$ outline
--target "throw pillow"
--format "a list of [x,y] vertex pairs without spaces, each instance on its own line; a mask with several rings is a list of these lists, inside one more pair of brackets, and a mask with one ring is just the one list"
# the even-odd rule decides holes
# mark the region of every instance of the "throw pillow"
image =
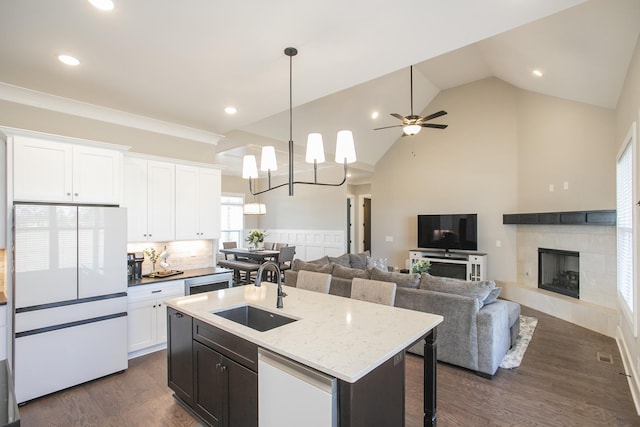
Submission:
[[372,280],[377,280],[396,283],[395,284],[399,287],[418,288],[420,281],[420,276],[416,274],[407,274],[394,272],[390,272],[382,270],[376,267],[367,270],[370,272]]
[[496,301],[498,298],[501,292],[502,288],[500,287],[496,287],[492,289],[488,296],[484,299],[483,304],[486,305],[490,304]]
[[331,274],[334,268],[334,264],[327,264],[323,265],[311,262],[306,262],[296,258],[293,262],[292,269],[294,271],[306,270],[309,271]]
[[363,270],[367,268],[367,258],[370,254],[370,251],[367,250],[367,251],[356,254],[349,254],[349,261],[350,265],[349,266],[353,268],[363,269]]
[[367,257],[367,266],[366,264],[367,269],[373,268],[376,267],[382,270],[387,270],[388,268],[388,259],[386,258],[375,259],[368,256]]
[[496,286],[494,281],[467,281],[453,278],[433,276],[427,273],[423,273],[420,282],[420,289],[425,289],[433,291],[448,293],[471,297],[477,299],[481,308],[484,304],[484,300],[489,296],[491,292]]
[[348,279],[352,279],[356,277],[366,279],[370,279],[369,271],[355,268],[344,267],[340,265],[336,264],[331,274],[335,277],[343,278]]
[[312,263],[321,265],[325,265],[330,263],[329,257],[325,255],[325,256],[315,260],[307,261],[305,262]]
[[345,267],[351,267],[350,260],[350,254],[346,253],[338,257],[329,257],[329,261],[332,263],[341,265]]

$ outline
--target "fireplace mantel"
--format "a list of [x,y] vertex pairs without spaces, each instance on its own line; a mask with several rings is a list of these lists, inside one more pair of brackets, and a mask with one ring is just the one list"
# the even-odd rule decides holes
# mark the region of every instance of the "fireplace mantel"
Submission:
[[538,213],[503,214],[503,224],[556,225],[588,225],[611,226],[616,225],[616,210],[590,210],[588,211],[552,212]]

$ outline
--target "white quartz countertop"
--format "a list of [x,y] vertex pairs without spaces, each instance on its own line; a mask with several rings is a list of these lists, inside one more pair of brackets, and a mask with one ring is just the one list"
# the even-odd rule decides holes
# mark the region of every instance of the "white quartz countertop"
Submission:
[[[166,305],[281,355],[347,382],[354,383],[400,351],[414,343],[443,321],[443,316],[371,303],[284,286],[283,290],[289,295],[284,298],[284,309],[276,309],[277,285],[263,282],[261,287],[249,285],[166,300]],[[211,313],[246,304],[251,305],[299,320],[265,332],[261,332]]]

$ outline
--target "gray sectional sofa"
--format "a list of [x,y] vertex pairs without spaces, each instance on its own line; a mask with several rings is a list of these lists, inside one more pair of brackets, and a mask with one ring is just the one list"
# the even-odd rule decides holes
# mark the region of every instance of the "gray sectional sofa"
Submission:
[[[394,282],[397,286],[395,306],[403,308],[438,314],[443,316],[444,320],[437,330],[437,360],[472,370],[485,377],[491,378],[497,370],[504,356],[519,334],[520,304],[498,298],[500,291],[493,281],[477,282],[469,282],[455,279],[432,276],[426,273],[420,275],[389,272],[370,265],[367,269],[367,254],[345,254],[340,257],[326,257],[310,262],[305,262],[297,259],[293,261],[292,269],[285,272],[284,285],[295,286],[298,270],[309,270],[332,274],[330,294],[350,298],[352,278],[357,277]],[[416,354],[423,355],[423,343],[418,343],[408,350]]]

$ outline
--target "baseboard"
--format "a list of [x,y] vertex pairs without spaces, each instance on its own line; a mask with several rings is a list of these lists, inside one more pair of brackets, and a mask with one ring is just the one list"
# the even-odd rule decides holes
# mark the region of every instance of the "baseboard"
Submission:
[[620,328],[618,326],[617,331],[616,342],[618,346],[627,378],[630,390],[637,414],[640,415],[640,385],[638,381],[638,373],[635,368],[632,357],[628,350],[624,337]]
[[165,342],[154,346],[139,350],[131,352],[128,353],[128,360],[129,360],[142,356],[158,351],[163,350],[167,348],[167,342]]

